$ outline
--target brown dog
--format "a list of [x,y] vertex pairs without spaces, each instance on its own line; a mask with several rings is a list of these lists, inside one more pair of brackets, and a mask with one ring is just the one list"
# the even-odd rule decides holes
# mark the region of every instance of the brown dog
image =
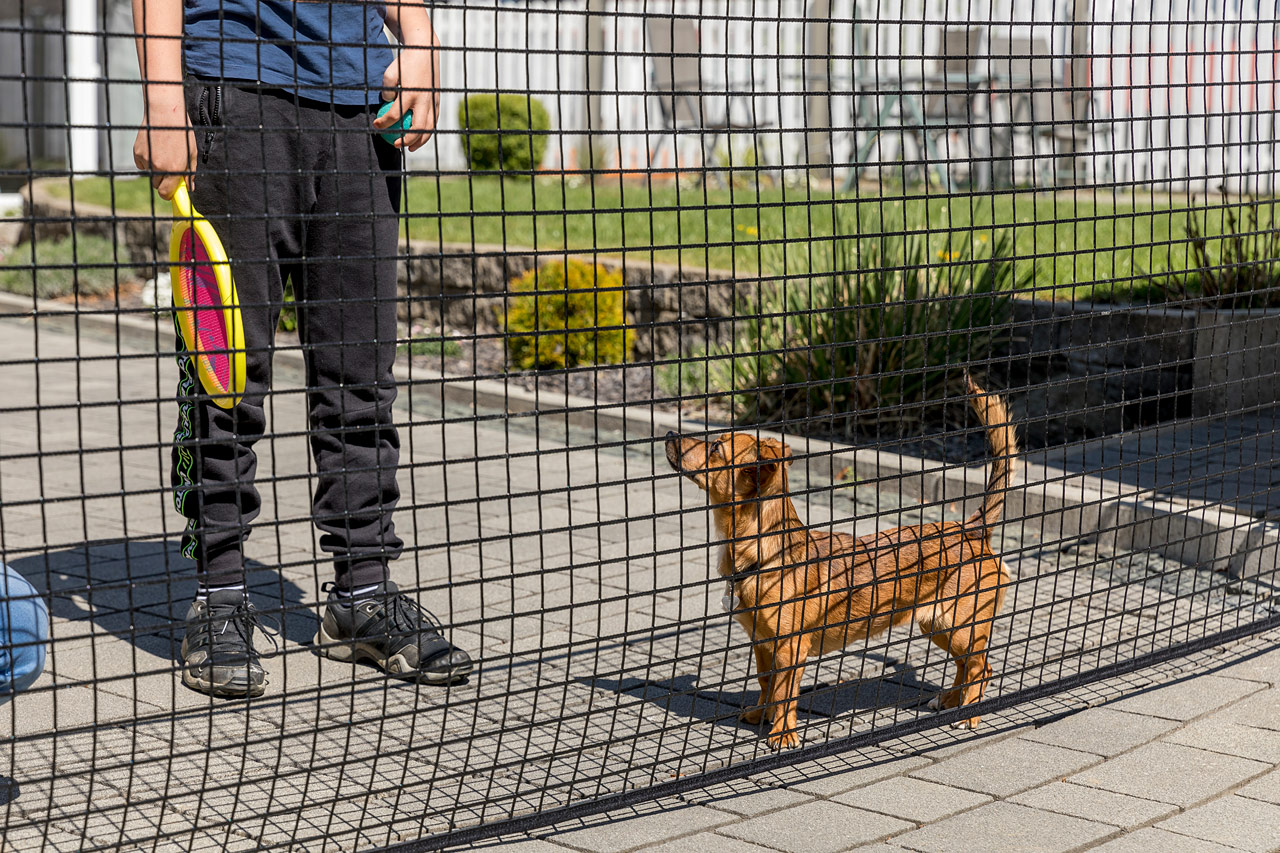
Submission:
[[[745,722],[758,723],[767,713],[772,725],[768,741],[774,749],[797,746],[797,706],[803,666],[809,656],[840,649],[911,619],[954,660],[957,670],[954,685],[929,704],[934,710],[979,702],[992,673],[986,655],[994,619],[1001,607],[1009,576],[990,546],[990,528],[999,520],[1017,451],[1016,436],[1002,399],[967,379],[973,406],[987,429],[993,461],[982,507],[966,521],[902,527],[860,537],[806,528],[787,493],[791,451],[779,441],[729,432],[710,442],[667,433],[666,454],[670,465],[709,493],[718,533],[725,540],[718,571],[733,587],[732,610],[753,641],[761,694],[760,704],[742,715]],[[954,724],[975,729],[980,720],[975,715]]]

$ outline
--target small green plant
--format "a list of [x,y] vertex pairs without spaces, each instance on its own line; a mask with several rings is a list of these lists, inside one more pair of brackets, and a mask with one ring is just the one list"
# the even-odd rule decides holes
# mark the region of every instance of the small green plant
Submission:
[[960,372],[951,368],[988,358],[1007,334],[1013,290],[1028,284],[1034,273],[1029,263],[1020,270],[1011,255],[1011,241],[1004,235],[976,244],[969,234],[955,234],[933,258],[926,235],[907,234],[900,225],[875,228],[885,236],[837,239],[813,250],[814,260],[788,256],[783,277],[760,287],[758,299],[739,305],[735,339],[728,345],[708,349],[705,381],[710,392],[731,391],[737,420],[747,423],[819,419],[834,431],[849,435],[894,421],[921,420],[923,405],[964,389]]
[[[1198,216],[1188,217],[1186,228],[1195,269],[1191,276],[1200,297],[1228,308],[1257,308],[1280,307],[1280,230],[1275,227],[1273,202],[1271,219],[1264,225],[1260,222],[1259,205],[1257,201],[1246,204],[1239,218],[1233,206],[1223,207],[1225,221],[1222,236],[1215,238],[1205,237],[1207,230]],[[1206,224],[1211,212],[1206,210],[1203,214]]]
[[39,298],[58,298],[76,293],[82,296],[102,296],[115,292],[119,267],[128,263],[127,257],[117,256],[114,242],[90,234],[54,241],[42,241],[17,247],[9,254],[0,270],[0,290],[30,296],[33,292]]
[[426,338],[422,339],[413,339],[399,345],[398,352],[415,356],[456,357],[462,354],[462,348],[457,341],[447,338]]
[[[1276,227],[1274,201],[1268,202],[1272,209],[1265,222],[1259,212],[1262,202],[1251,200],[1239,206],[1226,205],[1188,215],[1184,227],[1187,250],[1183,269],[1166,268],[1157,272],[1139,271],[1128,281],[1095,285],[1091,298],[1112,303],[1158,303],[1180,301],[1200,301],[1225,309],[1280,308],[1280,228]],[[1221,235],[1211,237],[1210,216],[1221,216]],[[1171,268],[1175,260],[1171,256],[1165,263]]]
[[511,282],[511,295],[503,321],[512,362],[522,370],[562,368],[605,363],[620,364],[629,360],[635,332],[626,327],[623,273],[576,260],[549,263],[529,272]]
[[744,189],[758,185],[762,175],[771,186],[775,180],[766,168],[762,168],[764,161],[760,151],[759,141],[754,137],[745,145],[736,150],[732,148],[732,136],[722,145],[717,147],[712,153],[711,159],[714,169],[722,171],[727,178],[727,183],[736,189]]
[[459,108],[459,122],[463,131],[461,141],[471,169],[476,171],[533,172],[540,166],[547,146],[550,123],[548,112],[539,100],[529,96],[513,94],[475,94],[463,100]]

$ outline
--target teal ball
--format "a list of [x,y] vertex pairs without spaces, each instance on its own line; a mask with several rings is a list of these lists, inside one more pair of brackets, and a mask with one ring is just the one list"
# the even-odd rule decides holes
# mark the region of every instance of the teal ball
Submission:
[[[412,128],[412,110],[408,110],[399,121],[381,133],[382,138],[389,143],[393,144]],[[378,113],[378,117],[382,116],[392,108],[394,102],[388,102],[383,104]]]

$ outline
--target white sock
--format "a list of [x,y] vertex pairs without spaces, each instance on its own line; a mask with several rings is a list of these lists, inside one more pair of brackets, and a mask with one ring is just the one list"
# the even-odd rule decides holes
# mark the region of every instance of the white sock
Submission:
[[196,601],[206,601],[211,593],[227,590],[237,590],[243,593],[247,587],[243,582],[239,584],[227,586],[206,586],[200,583],[196,596]]
[[370,598],[379,587],[379,584],[372,585],[345,590],[339,588],[335,588],[335,592],[338,597],[346,601],[358,601]]

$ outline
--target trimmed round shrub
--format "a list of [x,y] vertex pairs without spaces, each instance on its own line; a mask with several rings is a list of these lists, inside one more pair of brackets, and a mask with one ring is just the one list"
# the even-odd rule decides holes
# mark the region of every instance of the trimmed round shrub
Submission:
[[512,292],[504,318],[509,350],[513,363],[522,370],[563,368],[595,364],[619,364],[629,360],[635,332],[625,327],[623,279],[621,271],[609,271],[602,267],[575,260],[547,264],[511,281]]
[[128,255],[117,257],[114,242],[98,236],[82,235],[73,239],[69,237],[56,241],[40,241],[34,244],[34,257],[30,243],[13,248],[0,269],[0,290],[27,296],[34,294],[39,298],[57,298],[77,293],[82,296],[101,296],[114,292],[117,281],[117,268],[128,265]]
[[464,152],[473,171],[532,172],[540,166],[547,146],[550,123],[548,112],[539,100],[529,96],[514,94],[475,94],[464,99],[459,108],[459,122],[463,132],[461,138]]

